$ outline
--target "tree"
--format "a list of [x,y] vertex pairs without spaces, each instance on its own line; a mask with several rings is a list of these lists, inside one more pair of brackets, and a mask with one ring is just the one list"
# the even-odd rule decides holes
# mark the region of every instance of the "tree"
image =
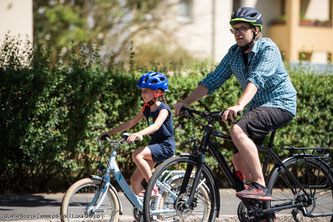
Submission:
[[160,4],[161,0],[63,0],[38,0],[33,1],[34,19],[34,37],[35,43],[48,46],[51,54],[51,58],[55,63],[59,59],[65,59],[76,44],[86,42],[85,52],[90,56],[95,46],[99,48],[101,57],[107,66],[121,59],[121,55],[130,48],[129,44],[132,38],[141,31],[158,27],[159,18],[153,16],[149,13]]

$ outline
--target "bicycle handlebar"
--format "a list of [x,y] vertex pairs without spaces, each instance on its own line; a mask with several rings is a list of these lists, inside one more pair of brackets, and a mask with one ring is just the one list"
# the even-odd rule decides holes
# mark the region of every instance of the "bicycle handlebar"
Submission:
[[118,141],[112,140],[110,139],[110,135],[106,134],[101,137],[100,141],[104,141],[105,140],[110,143],[114,143],[118,142],[121,143],[125,143],[130,134],[128,133],[123,133],[122,135],[122,139]]
[[[199,111],[189,108],[182,108],[181,111],[183,113],[182,115],[189,119],[194,118],[195,118],[193,114],[195,114],[206,120],[210,123],[216,122],[217,121],[221,121],[224,111],[219,111],[221,110],[209,112],[205,111]],[[237,115],[242,115],[242,112],[238,112]]]

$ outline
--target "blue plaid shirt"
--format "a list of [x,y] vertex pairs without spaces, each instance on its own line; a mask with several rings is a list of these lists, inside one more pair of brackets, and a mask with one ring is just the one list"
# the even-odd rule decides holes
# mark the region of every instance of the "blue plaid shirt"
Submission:
[[214,72],[207,75],[206,78],[199,82],[209,89],[209,94],[211,94],[217,89],[234,74],[241,86],[244,91],[247,85],[250,81],[256,86],[258,90],[254,97],[248,105],[247,111],[257,107],[264,106],[281,108],[290,112],[294,115],[296,114],[296,91],[292,84],[288,74],[283,64],[281,56],[278,48],[273,41],[268,38],[261,38],[255,42],[254,46],[248,56],[248,65],[245,66],[242,53],[237,44],[233,45],[217,67]]

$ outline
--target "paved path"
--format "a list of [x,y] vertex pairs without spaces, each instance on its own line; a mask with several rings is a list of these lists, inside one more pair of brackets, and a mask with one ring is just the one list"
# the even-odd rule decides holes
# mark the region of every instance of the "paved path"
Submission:
[[[32,221],[59,221],[60,214],[59,214],[61,202],[64,193],[58,193],[56,194],[43,194],[21,195],[0,195],[0,221],[18,221],[23,220],[26,222],[27,220]],[[220,191],[222,207],[221,208],[221,215],[227,216],[232,215],[236,216],[236,211],[239,201],[235,196],[235,191],[231,189],[221,189]],[[133,221],[132,211],[132,207],[128,200],[124,196],[124,194],[120,192],[119,194],[122,202],[124,211],[120,221]]]
[[[17,195],[0,195],[0,221],[18,221],[25,222],[29,221],[38,222],[59,222],[61,201],[64,193],[58,193],[56,194],[49,194]],[[220,217],[215,221],[222,222],[237,222],[238,220],[236,215],[237,207],[240,201],[235,196],[235,191],[231,189],[220,189],[221,202]],[[120,218],[120,222],[132,222],[134,219],[132,215],[132,207],[127,199],[125,198],[123,193],[119,193],[123,206],[124,213]],[[276,222],[291,222],[295,220],[288,215],[278,215]],[[312,219],[306,218],[308,219],[300,219],[304,222],[311,221],[329,222],[329,218],[320,218]]]

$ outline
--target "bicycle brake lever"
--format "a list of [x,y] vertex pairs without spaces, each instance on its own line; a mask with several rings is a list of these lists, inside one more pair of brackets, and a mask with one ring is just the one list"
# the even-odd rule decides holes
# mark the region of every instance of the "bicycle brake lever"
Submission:
[[123,132],[122,137],[124,140],[124,141],[128,140],[126,139],[131,135],[128,133],[124,133]]
[[[242,111],[238,111],[237,114],[237,116],[234,120],[233,122],[230,118],[227,118],[228,123],[230,124],[235,121],[236,121],[237,118],[243,114]],[[222,112],[222,114],[223,114],[223,113]]]
[[194,117],[193,113],[191,109],[186,107],[182,107],[180,111],[181,111],[181,114],[179,115],[182,115],[187,118],[189,119],[194,118]]

